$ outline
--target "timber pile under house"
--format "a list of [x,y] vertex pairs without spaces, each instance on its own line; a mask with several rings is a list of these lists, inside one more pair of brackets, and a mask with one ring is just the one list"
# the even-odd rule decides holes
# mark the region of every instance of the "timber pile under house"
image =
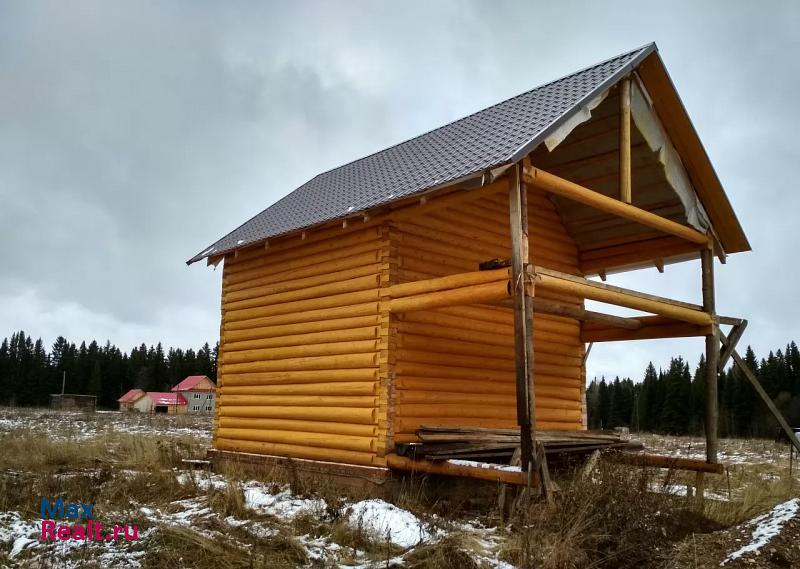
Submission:
[[[751,247],[653,43],[567,76],[375,154],[320,174],[192,258],[215,266],[224,261],[218,393],[212,456],[266,461],[380,476],[396,470],[467,476],[523,484],[546,474],[544,458],[554,452],[621,446],[618,438],[586,433],[585,363],[590,343],[695,336],[705,339],[707,370],[707,462],[629,453],[624,460],[717,473],[717,371],[729,360],[746,321],[716,315],[713,262]],[[697,305],[605,284],[607,273],[651,268],[655,279],[667,264],[701,259]],[[642,316],[620,317],[585,309],[584,299],[640,310]],[[511,456],[521,461],[521,469],[487,467],[472,461],[507,462]],[[729,337],[719,328],[732,325]]]

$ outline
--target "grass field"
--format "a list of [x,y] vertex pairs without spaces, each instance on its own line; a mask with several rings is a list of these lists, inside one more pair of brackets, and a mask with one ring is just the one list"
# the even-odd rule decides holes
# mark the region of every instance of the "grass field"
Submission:
[[[601,462],[593,471],[559,472],[557,479],[561,489],[552,505],[537,502],[504,515],[492,504],[477,510],[469,499],[438,499],[423,479],[405,484],[394,504],[366,497],[344,497],[324,482],[302,488],[288,484],[267,471],[214,473],[188,469],[184,460],[203,458],[211,440],[209,417],[96,413],[88,414],[0,408],[0,567],[123,567],[276,568],[403,567],[437,569],[454,568],[713,567],[800,567],[800,504],[797,500],[800,476],[789,479],[787,445],[761,440],[723,440],[721,457],[728,466],[724,476],[706,476],[707,499],[701,508],[686,494],[694,476],[673,472],[613,466]],[[107,527],[118,525],[136,526],[137,539],[42,541],[41,498],[93,504],[94,519]],[[688,457],[703,457],[701,439],[642,435],[649,451]],[[70,525],[86,522],[68,519]]]

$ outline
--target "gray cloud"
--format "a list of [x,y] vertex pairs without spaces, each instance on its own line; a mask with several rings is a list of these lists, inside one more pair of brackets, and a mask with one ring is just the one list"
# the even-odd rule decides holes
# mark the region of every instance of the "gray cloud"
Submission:
[[[562,3],[466,2],[382,4],[371,2],[246,3],[144,2],[70,2],[0,4],[0,218],[0,321],[6,333],[20,327],[51,342],[58,334],[110,340],[125,347],[144,341],[189,345],[215,339],[218,329],[220,273],[182,261],[316,174],[434,127],[541,83],[655,39],[756,251],[732,257],[718,272],[719,311],[751,319],[746,340],[762,351],[795,337],[800,309],[793,303],[798,202],[792,166],[800,162],[796,133],[800,125],[793,109],[800,81],[796,3],[673,3],[644,13],[625,3]],[[667,356],[680,352],[694,360],[703,349],[699,339],[596,346],[589,361],[589,374],[638,375],[649,359],[665,366]],[[669,267],[663,276],[653,270],[611,277],[612,282],[692,300],[699,300],[699,271],[696,264]]]

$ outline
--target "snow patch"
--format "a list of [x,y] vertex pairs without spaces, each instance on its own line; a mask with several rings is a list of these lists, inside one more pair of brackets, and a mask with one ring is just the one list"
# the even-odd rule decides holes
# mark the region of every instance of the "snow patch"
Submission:
[[750,543],[731,553],[720,565],[724,565],[730,561],[735,560],[748,553],[754,553],[758,554],[762,547],[779,534],[785,523],[786,523],[797,515],[800,510],[800,499],[796,498],[776,506],[769,512],[753,519],[745,524],[747,526],[754,526]]
[[294,519],[298,514],[306,512],[324,511],[326,507],[325,501],[320,499],[314,499],[300,498],[292,494],[288,487],[284,487],[278,493],[272,493],[262,484],[252,481],[245,484],[243,488],[245,503],[246,507],[257,512],[266,514],[281,518]]
[[433,534],[425,528],[423,522],[412,513],[379,499],[370,499],[353,504],[350,509],[349,522],[351,526],[361,526],[377,536],[383,538],[387,538],[390,542],[402,547],[409,548],[432,538]]
[[517,466],[497,464],[457,459],[451,459],[446,461],[453,465],[487,469],[508,472],[521,472],[521,467]]
[[11,543],[11,549],[8,558],[13,558],[17,556],[24,550],[30,546],[36,544],[37,540],[31,537],[37,535],[41,532],[40,526],[23,520],[18,512],[2,512],[0,515],[0,543]]

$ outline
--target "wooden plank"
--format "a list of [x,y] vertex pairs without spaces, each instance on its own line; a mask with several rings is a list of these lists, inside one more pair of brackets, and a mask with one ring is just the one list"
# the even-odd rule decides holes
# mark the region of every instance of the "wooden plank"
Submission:
[[[705,414],[706,450],[707,462],[716,464],[718,452],[718,424],[719,420],[718,405],[718,365],[720,358],[720,344],[716,334],[717,325],[714,325],[710,334],[705,336],[706,358],[706,391]],[[714,258],[712,250],[708,248],[701,252],[703,310],[714,317],[715,313]]]
[[662,217],[640,208],[620,201],[589,189],[539,169],[532,166],[526,166],[523,171],[523,179],[525,183],[533,185],[549,192],[600,210],[687,240],[691,242],[704,245],[709,243],[708,236],[692,228]]
[[628,204],[632,203],[631,157],[631,84],[630,77],[625,77],[620,84],[620,125],[619,148],[619,162],[620,178],[619,182],[620,194],[620,200]]

